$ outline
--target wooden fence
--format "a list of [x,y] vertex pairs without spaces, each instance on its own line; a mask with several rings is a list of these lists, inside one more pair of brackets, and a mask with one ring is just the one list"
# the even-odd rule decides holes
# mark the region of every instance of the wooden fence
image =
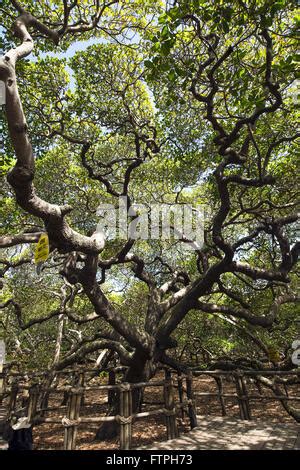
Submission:
[[[66,376],[72,384],[54,386],[45,388],[47,374],[33,374],[28,378],[29,383],[24,383],[24,377],[17,374],[3,375],[4,381],[4,389],[1,397],[7,397],[7,417],[25,415],[33,425],[44,423],[60,424],[64,429],[64,449],[71,450],[76,448],[76,440],[78,429],[83,424],[100,424],[106,422],[116,422],[119,426],[120,448],[126,450],[131,448],[132,433],[134,422],[138,419],[161,415],[165,416],[166,434],[166,439],[172,439],[178,436],[177,417],[183,418],[188,417],[191,429],[197,426],[196,399],[207,397],[219,400],[222,415],[226,416],[226,399],[234,399],[238,402],[240,418],[244,420],[251,420],[251,400],[287,400],[300,401],[300,396],[289,396],[287,390],[284,395],[263,396],[261,389],[259,394],[249,393],[247,385],[247,380],[262,376],[269,376],[277,379],[284,376],[290,376],[300,378],[300,370],[284,371],[203,371],[193,370],[186,374],[174,372],[170,369],[164,368],[165,379],[138,383],[127,383],[122,381],[124,368],[105,369],[108,383],[103,385],[94,384],[90,385],[91,378],[95,375],[95,370],[75,370],[63,371],[59,373],[60,378]],[[118,413],[112,416],[87,416],[82,414],[82,410],[85,405],[84,395],[90,391],[105,391],[107,395],[107,405],[111,405],[116,396],[119,404]],[[164,401],[157,403],[159,408],[142,411],[133,409],[133,393],[139,390],[143,392],[146,388],[160,387]],[[194,378],[208,376],[214,378],[217,389],[215,393],[199,392],[194,385]],[[45,393],[49,399],[49,395],[62,394],[67,397],[64,405],[56,407],[48,407],[48,400],[44,401]],[[235,393],[224,393],[224,378],[229,378],[235,385]],[[46,416],[49,411],[56,412],[64,412],[64,416]],[[144,406],[153,405],[153,401],[144,400]],[[24,393],[28,395],[25,401],[20,398]]]
[[[192,378],[191,374],[181,377],[181,390],[180,401],[175,399],[176,387],[171,371],[165,370],[165,380],[136,383],[122,383],[99,385],[86,385],[85,380],[86,372],[75,373],[77,386],[62,386],[46,388],[37,383],[26,385],[18,381],[15,375],[10,386],[3,395],[9,397],[7,414],[10,418],[24,415],[28,417],[29,422],[35,425],[44,423],[59,424],[64,427],[64,450],[75,450],[78,427],[83,424],[98,424],[115,421],[119,426],[120,449],[127,450],[131,448],[133,422],[138,419],[161,415],[165,416],[166,432],[166,439],[172,439],[178,437],[177,414],[188,415],[191,428],[197,427],[195,403],[193,399]],[[119,413],[112,416],[91,416],[81,415],[81,411],[84,401],[84,394],[90,391],[107,391],[107,405],[112,403],[112,393],[117,394],[119,406]],[[136,412],[133,408],[133,392],[137,390],[144,390],[153,387],[161,387],[163,394],[163,407],[153,409],[146,411]],[[42,408],[43,397],[46,392],[48,396],[56,394],[63,394],[67,393],[68,397],[67,405]],[[61,411],[65,410],[65,416],[45,416],[48,411]],[[22,401],[20,397],[25,391],[29,392],[26,406],[22,408]],[[109,382],[115,382],[114,374],[110,370]],[[182,386],[182,380],[186,381],[186,387]],[[21,401],[19,409],[16,404]]]
[[[263,371],[237,370],[233,371],[201,371],[193,370],[192,373],[194,377],[199,377],[208,376],[214,378],[216,382],[217,389],[216,393],[197,392],[196,395],[197,398],[207,397],[212,398],[217,398],[220,403],[222,415],[226,417],[226,399],[232,399],[238,402],[240,419],[245,420],[252,420],[251,409],[251,401],[255,400],[266,401],[275,401],[286,402],[291,401],[296,402],[300,402],[300,394],[298,395],[289,396],[287,386],[284,382],[281,383],[285,391],[284,395],[279,394],[267,395],[263,395],[261,382],[257,379],[261,377],[272,377],[274,381],[284,377],[291,376],[299,379],[296,383],[300,384],[300,368],[296,370],[284,371],[273,371],[275,370]],[[224,393],[224,379],[228,378],[235,384],[235,389],[236,393]],[[259,394],[249,393],[247,384],[247,380],[251,379],[257,387],[259,391]],[[300,391],[300,386],[297,390]]]

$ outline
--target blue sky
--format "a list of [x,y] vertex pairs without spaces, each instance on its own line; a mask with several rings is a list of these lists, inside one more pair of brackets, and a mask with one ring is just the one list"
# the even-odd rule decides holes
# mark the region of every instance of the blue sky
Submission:
[[[77,41],[71,44],[71,46],[64,52],[50,52],[40,53],[39,56],[42,57],[70,58],[74,56],[76,52],[85,50],[89,46],[95,44],[107,43],[106,39],[100,38],[92,38],[92,39],[80,41]],[[72,70],[68,65],[66,68],[70,76],[70,87],[73,88],[75,84]],[[29,56],[29,60],[36,62],[37,58],[34,53]],[[0,25],[0,35],[5,36],[5,29]],[[7,52],[0,49],[0,56]]]
[[[92,39],[80,41],[77,41],[71,44],[71,46],[64,52],[53,52],[41,53],[39,57],[47,57],[66,58],[68,59],[74,56],[76,52],[83,51],[91,45],[104,43],[108,42],[101,38],[92,38]],[[74,75],[72,70],[67,64],[66,69],[70,77],[70,88],[74,90],[75,84]],[[36,61],[36,58],[32,59]]]

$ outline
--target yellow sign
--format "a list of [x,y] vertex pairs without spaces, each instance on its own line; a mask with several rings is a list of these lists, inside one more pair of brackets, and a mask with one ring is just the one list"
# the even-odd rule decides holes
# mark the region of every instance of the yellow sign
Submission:
[[49,255],[49,239],[47,234],[42,234],[40,237],[36,246],[34,257],[35,264],[38,264],[44,262],[48,259]]
[[269,360],[274,363],[280,362],[281,358],[280,353],[273,347],[269,347],[268,350]]

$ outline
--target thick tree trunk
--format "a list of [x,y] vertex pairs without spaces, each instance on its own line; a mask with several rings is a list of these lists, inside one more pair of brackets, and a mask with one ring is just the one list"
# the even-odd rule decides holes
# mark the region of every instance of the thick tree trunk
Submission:
[[[137,351],[134,355],[132,362],[124,377],[124,382],[133,383],[145,382],[151,379],[155,375],[156,368],[154,360],[149,360],[141,351]],[[95,440],[99,441],[112,439],[119,434],[119,424],[116,422],[106,422],[98,430],[95,436]],[[132,396],[132,404],[133,412],[135,413],[139,411],[142,404],[143,394],[141,389],[134,389]],[[108,413],[109,416],[118,415],[119,413],[119,394],[116,394],[116,398]]]

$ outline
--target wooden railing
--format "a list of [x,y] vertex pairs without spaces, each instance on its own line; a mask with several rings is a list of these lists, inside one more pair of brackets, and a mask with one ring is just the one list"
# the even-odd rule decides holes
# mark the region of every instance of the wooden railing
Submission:
[[[217,387],[217,392],[213,393],[199,392],[195,393],[196,397],[203,397],[218,398],[221,407],[222,415],[227,416],[225,399],[231,399],[236,400],[239,406],[239,412],[241,420],[252,420],[250,403],[252,400],[271,401],[289,401],[300,402],[300,393],[289,397],[286,385],[282,384],[285,389],[285,395],[274,394],[271,396],[262,394],[261,383],[258,381],[259,377],[269,377],[278,378],[286,376],[293,376],[299,378],[298,385],[300,382],[300,369],[296,370],[284,371],[277,371],[273,370],[265,371],[244,370],[226,371],[201,371],[193,370],[192,372],[194,377],[208,376],[215,379]],[[223,378],[230,378],[235,384],[236,393],[224,393],[223,388]],[[253,380],[257,379],[257,384],[260,394],[249,393],[247,385],[247,378]],[[300,385],[298,388],[298,392],[300,392]]]
[[[236,400],[239,406],[239,412],[241,420],[251,420],[251,400],[259,400],[300,401],[300,395],[289,396],[287,390],[285,395],[263,395],[261,389],[259,394],[249,393],[248,380],[267,376],[279,379],[280,377],[289,376],[300,378],[300,370],[284,371],[251,371],[247,370],[223,371],[191,371],[187,374],[178,373],[170,369],[164,368],[165,380],[155,380],[147,382],[131,383],[122,382],[123,378],[119,377],[119,384],[116,376],[120,373],[124,372],[124,368],[106,369],[108,384],[89,385],[91,377],[95,374],[95,370],[79,370],[63,371],[59,372],[60,377],[72,377],[70,385],[61,385],[61,380],[58,386],[45,388],[45,374],[33,374],[28,385],[24,383],[24,376],[13,374],[4,378],[5,389],[1,395],[8,397],[7,406],[8,417],[25,415],[32,424],[36,425],[44,423],[60,424],[64,430],[64,449],[68,450],[75,449],[78,429],[82,424],[98,424],[115,421],[119,426],[120,448],[126,450],[131,448],[132,435],[134,422],[138,419],[161,415],[165,416],[166,434],[166,439],[172,439],[178,436],[177,417],[183,418],[188,417],[191,429],[197,426],[197,419],[196,400],[206,397],[219,400],[222,415],[226,416],[226,401],[230,399]],[[84,399],[85,394],[91,391],[107,391],[107,404],[111,405],[117,396],[119,413],[112,416],[91,416],[83,415],[82,410],[85,406]],[[143,411],[133,410],[133,393],[137,390],[143,390],[153,387],[161,388],[163,400],[159,402],[144,401],[144,406],[157,404],[156,408]],[[215,379],[217,392],[199,392],[194,384],[194,379],[208,376]],[[44,400],[45,394],[49,397],[58,394],[63,394],[68,397],[65,405],[51,407]],[[235,386],[235,392],[224,393],[224,378],[229,378]],[[29,393],[26,404],[20,404],[20,396],[25,392]],[[59,412],[65,416],[47,416],[47,412]]]
[[[78,427],[84,424],[98,424],[115,421],[119,426],[120,449],[127,450],[131,448],[133,422],[138,419],[161,415],[165,416],[166,432],[166,439],[172,439],[178,437],[178,432],[176,416],[180,413],[189,416],[191,428],[197,427],[196,411],[192,391],[192,374],[180,378],[186,381],[186,398],[181,397],[179,403],[175,397],[176,388],[171,371],[165,370],[165,380],[136,383],[120,383],[113,385],[85,385],[82,377],[83,373],[77,374],[77,382],[84,385],[51,387],[46,389],[39,384],[25,385],[14,380],[9,390],[5,394],[9,395],[8,412],[9,418],[25,415],[30,423],[36,425],[44,423],[59,424],[64,427],[64,450],[75,450]],[[90,391],[107,391],[108,404],[111,400],[111,392],[117,393],[119,414],[111,416],[91,416],[81,415],[82,406],[84,394]],[[133,409],[133,392],[137,390],[144,390],[153,387],[161,387],[163,398],[163,407],[138,412]],[[49,395],[68,393],[68,402],[66,406],[51,407],[41,408],[42,398],[46,392]],[[27,406],[17,409],[18,395],[27,390],[29,394]],[[65,411],[63,418],[56,416],[45,416],[48,412]]]

